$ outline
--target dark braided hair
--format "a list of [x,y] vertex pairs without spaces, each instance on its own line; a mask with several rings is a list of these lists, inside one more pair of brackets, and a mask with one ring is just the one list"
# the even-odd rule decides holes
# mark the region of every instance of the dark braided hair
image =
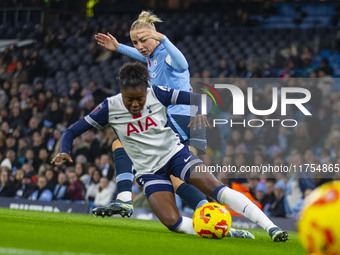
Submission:
[[150,75],[149,77],[149,72],[146,66],[140,63],[136,62],[134,63],[127,63],[122,66],[119,71],[118,78],[120,81],[120,86],[121,90],[123,90],[129,88],[134,88],[142,86],[143,87],[148,87],[149,85]]

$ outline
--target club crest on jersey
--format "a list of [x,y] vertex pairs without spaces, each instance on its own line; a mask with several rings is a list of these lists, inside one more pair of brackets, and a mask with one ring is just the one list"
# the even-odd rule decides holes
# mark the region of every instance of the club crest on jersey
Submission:
[[151,114],[152,113],[151,106],[147,106],[146,108],[148,109],[148,113]]
[[157,127],[157,125],[155,121],[149,116],[145,119],[145,124],[144,128],[143,125],[141,121],[140,120],[138,121],[137,122],[138,125],[135,125],[131,123],[128,123],[127,128],[127,136],[129,136],[134,132],[138,134],[148,130],[151,126],[153,126]]
[[153,62],[155,67],[156,66],[157,66],[158,63],[156,59],[155,58]]

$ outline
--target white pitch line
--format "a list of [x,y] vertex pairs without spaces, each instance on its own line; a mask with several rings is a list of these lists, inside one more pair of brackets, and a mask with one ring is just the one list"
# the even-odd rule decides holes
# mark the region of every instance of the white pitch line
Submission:
[[39,250],[22,249],[7,247],[9,248],[0,247],[0,254],[6,254],[25,255],[104,255],[106,254],[92,253],[82,253],[66,252],[68,251],[62,252],[47,251]]

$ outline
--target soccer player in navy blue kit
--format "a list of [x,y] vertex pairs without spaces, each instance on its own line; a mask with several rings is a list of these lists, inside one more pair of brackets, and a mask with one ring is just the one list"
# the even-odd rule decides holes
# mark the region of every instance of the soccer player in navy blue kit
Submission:
[[69,154],[74,138],[93,127],[99,129],[106,125],[110,125],[114,129],[132,162],[136,171],[137,182],[142,185],[150,206],[153,211],[162,223],[171,231],[190,234],[195,234],[191,218],[181,216],[175,202],[173,186],[170,180],[170,174],[195,186],[208,196],[213,198],[220,203],[228,205],[235,211],[243,215],[266,230],[275,242],[285,242],[288,238],[288,234],[275,225],[263,212],[244,195],[225,186],[209,172],[205,172],[203,162],[196,156],[190,153],[187,146],[182,144],[172,129],[167,126],[167,106],[177,104],[193,104],[198,106],[198,113],[192,124],[199,122],[206,126],[208,125],[206,117],[200,114],[201,95],[157,86],[149,87],[149,72],[143,64],[134,63],[124,65],[121,69],[119,75],[121,86],[121,93],[106,99],[89,114],[71,126],[62,134],[60,152],[51,162],[59,165],[65,160],[73,162]]

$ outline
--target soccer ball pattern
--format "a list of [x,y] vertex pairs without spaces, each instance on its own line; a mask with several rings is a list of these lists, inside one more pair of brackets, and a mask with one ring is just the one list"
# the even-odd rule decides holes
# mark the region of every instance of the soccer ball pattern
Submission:
[[196,233],[200,236],[204,238],[219,239],[224,237],[229,231],[231,227],[231,223],[232,221],[231,216],[227,209],[222,205],[214,202],[212,203],[208,203],[203,205],[196,210],[193,217],[193,226]]
[[298,226],[299,236],[305,249],[311,254],[319,254],[340,255],[340,220],[339,216],[340,210],[340,181],[336,181],[325,184],[313,191],[308,197]]

